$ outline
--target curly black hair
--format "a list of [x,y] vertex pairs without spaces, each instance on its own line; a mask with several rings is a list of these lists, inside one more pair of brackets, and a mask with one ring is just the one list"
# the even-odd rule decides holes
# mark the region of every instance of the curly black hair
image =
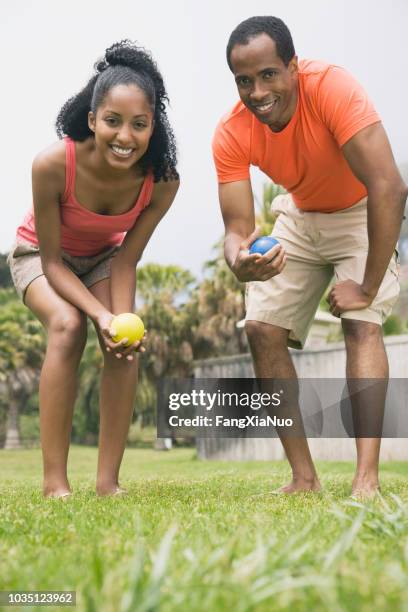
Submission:
[[152,170],[155,182],[162,180],[166,181],[178,178],[177,166],[177,152],[174,134],[167,117],[166,105],[169,101],[163,80],[155,62],[148,51],[138,46],[133,41],[124,40],[113,44],[106,50],[104,57],[96,62],[94,66],[96,72],[82,90],[74,96],[68,99],[59,112],[57,117],[55,126],[59,139],[66,135],[77,141],[81,141],[94,136],[88,125],[88,114],[91,109],[94,113],[110,90],[118,84],[134,84],[144,91],[154,113],[154,127],[147,151],[139,161],[140,166],[145,174]]
[[235,45],[247,45],[251,39],[261,34],[267,34],[276,44],[277,54],[284,63],[286,67],[295,54],[295,50],[291,34],[285,23],[281,19],[271,16],[254,16],[243,21],[232,32],[229,39],[226,50],[227,62],[230,69],[232,72],[232,66],[230,61],[231,51]]

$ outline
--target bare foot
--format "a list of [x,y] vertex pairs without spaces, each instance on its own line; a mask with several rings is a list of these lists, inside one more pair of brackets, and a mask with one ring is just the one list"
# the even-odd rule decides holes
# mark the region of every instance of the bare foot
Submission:
[[44,487],[43,492],[44,497],[47,498],[58,498],[65,499],[69,498],[72,494],[72,492],[68,489],[66,487],[62,487],[53,489]]
[[283,494],[290,495],[298,493],[311,492],[321,492],[321,486],[319,480],[315,478],[311,480],[301,479],[294,479],[288,484],[275,491],[274,490],[274,494]]
[[123,489],[118,485],[107,486],[105,485],[103,486],[98,486],[96,487],[96,491],[98,496],[120,496],[127,495],[127,490]]
[[370,500],[376,497],[380,492],[380,488],[379,484],[378,479],[371,479],[371,480],[355,478],[353,482],[352,489],[352,497],[359,500]]
[[129,494],[127,490],[120,487],[118,487],[113,494],[113,495],[122,496]]

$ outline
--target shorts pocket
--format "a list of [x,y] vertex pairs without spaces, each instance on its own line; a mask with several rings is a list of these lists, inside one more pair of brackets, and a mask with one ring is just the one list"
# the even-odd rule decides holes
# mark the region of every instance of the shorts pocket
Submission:
[[389,264],[388,268],[393,275],[398,279],[399,279],[400,271],[400,262],[399,253],[397,249],[395,249],[392,257]]
[[282,214],[287,214],[292,205],[292,200],[290,194],[278,194],[273,200],[271,206],[271,212],[277,215]]
[[11,262],[11,258],[16,258],[27,255],[39,253],[39,247],[35,245],[24,243],[17,243],[14,247],[10,252],[9,257]]

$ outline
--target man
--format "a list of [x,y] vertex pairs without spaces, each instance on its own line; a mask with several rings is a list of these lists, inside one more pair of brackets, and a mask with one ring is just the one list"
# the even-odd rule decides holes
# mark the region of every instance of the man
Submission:
[[[329,295],[330,311],[341,318],[347,353],[347,374],[350,389],[354,379],[371,378],[388,379],[388,364],[382,337],[382,323],[389,314],[399,292],[395,246],[398,239],[407,192],[395,163],[387,137],[379,117],[361,86],[343,68],[313,61],[298,61],[289,30],[280,19],[273,17],[252,17],[238,25],[231,35],[227,47],[227,61],[235,79],[241,101],[219,123],[213,141],[214,158],[219,182],[219,198],[225,226],[225,255],[228,265],[239,280],[248,283],[246,327],[257,378],[296,379],[296,374],[287,346],[302,348],[319,302],[334,273],[336,282]],[[251,164],[257,166],[274,181],[287,189],[289,195],[276,198],[274,208],[279,215],[272,234],[281,242],[264,255],[248,254],[248,248],[257,236],[249,169]],[[285,493],[320,490],[320,485],[305,438],[280,436],[293,472],[292,482],[280,490]],[[352,489],[354,495],[371,496],[379,489],[378,472],[380,437],[359,437],[356,431],[357,467]],[[368,407],[355,400],[353,406],[355,424]],[[377,398],[383,410],[385,386]]]

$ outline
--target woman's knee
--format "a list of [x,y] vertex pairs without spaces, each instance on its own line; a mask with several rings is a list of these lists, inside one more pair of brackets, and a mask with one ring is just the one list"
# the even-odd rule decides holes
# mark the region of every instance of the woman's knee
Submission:
[[49,338],[57,342],[58,346],[65,349],[72,349],[83,348],[86,342],[87,328],[86,316],[77,309],[73,308],[69,310],[64,310],[53,314],[48,322],[47,329]]

